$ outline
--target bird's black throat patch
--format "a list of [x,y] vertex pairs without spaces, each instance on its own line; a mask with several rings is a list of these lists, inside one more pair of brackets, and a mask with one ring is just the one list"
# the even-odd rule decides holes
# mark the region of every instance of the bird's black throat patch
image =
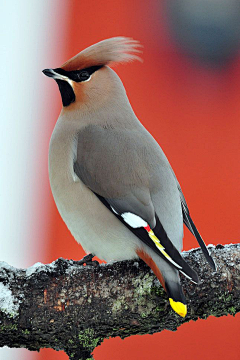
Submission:
[[64,107],[68,106],[72,103],[75,102],[75,95],[73,90],[71,86],[67,81],[63,80],[61,80],[57,79],[56,81],[58,85],[61,94],[62,102],[62,103]]

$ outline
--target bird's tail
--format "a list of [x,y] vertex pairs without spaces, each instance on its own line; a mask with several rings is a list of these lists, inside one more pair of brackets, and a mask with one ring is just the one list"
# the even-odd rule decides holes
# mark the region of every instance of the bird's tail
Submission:
[[172,281],[165,281],[165,285],[166,291],[168,295],[170,304],[172,308],[176,313],[182,317],[185,317],[187,313],[187,309],[186,300],[181,287],[180,280],[176,282]]
[[158,279],[168,295],[170,304],[172,308],[176,313],[182,317],[185,317],[187,313],[187,308],[185,296],[184,296],[180,282],[179,273],[175,268],[162,259],[155,253],[150,249],[144,250],[146,249],[136,250],[138,256],[150,267]]

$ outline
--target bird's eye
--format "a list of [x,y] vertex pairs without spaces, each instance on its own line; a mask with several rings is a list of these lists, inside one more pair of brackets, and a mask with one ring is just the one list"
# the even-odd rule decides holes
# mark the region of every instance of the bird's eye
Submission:
[[79,77],[80,77],[80,81],[85,81],[89,79],[90,77],[90,73],[89,75],[88,71],[84,70],[85,71],[80,72]]

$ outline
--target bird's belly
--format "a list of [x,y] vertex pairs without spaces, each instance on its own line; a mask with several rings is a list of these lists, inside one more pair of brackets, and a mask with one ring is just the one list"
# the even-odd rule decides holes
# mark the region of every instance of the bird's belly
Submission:
[[57,185],[54,182],[54,180],[50,181],[53,194],[59,212],[76,241],[81,244],[85,251],[94,254],[101,259],[108,261],[113,260],[123,260],[137,258],[135,249],[139,247],[140,240],[127,229],[99,200],[94,193],[85,186],[80,180],[76,182],[70,179],[67,184],[59,182],[59,177]]

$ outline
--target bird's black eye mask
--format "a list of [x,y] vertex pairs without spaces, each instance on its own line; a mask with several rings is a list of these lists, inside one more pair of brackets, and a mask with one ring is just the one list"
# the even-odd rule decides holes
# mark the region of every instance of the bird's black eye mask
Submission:
[[[76,82],[83,82],[89,80],[92,74],[96,71],[103,67],[103,65],[99,66],[94,66],[80,70],[70,71],[66,71],[60,68],[53,69],[54,72],[60,75],[66,76],[67,78]],[[68,106],[76,100],[75,94],[72,87],[67,81],[59,79],[55,79],[59,87],[60,93],[61,93],[62,101],[64,107]]]
[[100,66],[94,66],[83,69],[82,70],[66,71],[60,68],[53,69],[54,71],[55,72],[59,74],[67,77],[72,80],[76,82],[83,82],[88,80],[94,72],[98,70],[104,66],[102,65],[98,65]]

